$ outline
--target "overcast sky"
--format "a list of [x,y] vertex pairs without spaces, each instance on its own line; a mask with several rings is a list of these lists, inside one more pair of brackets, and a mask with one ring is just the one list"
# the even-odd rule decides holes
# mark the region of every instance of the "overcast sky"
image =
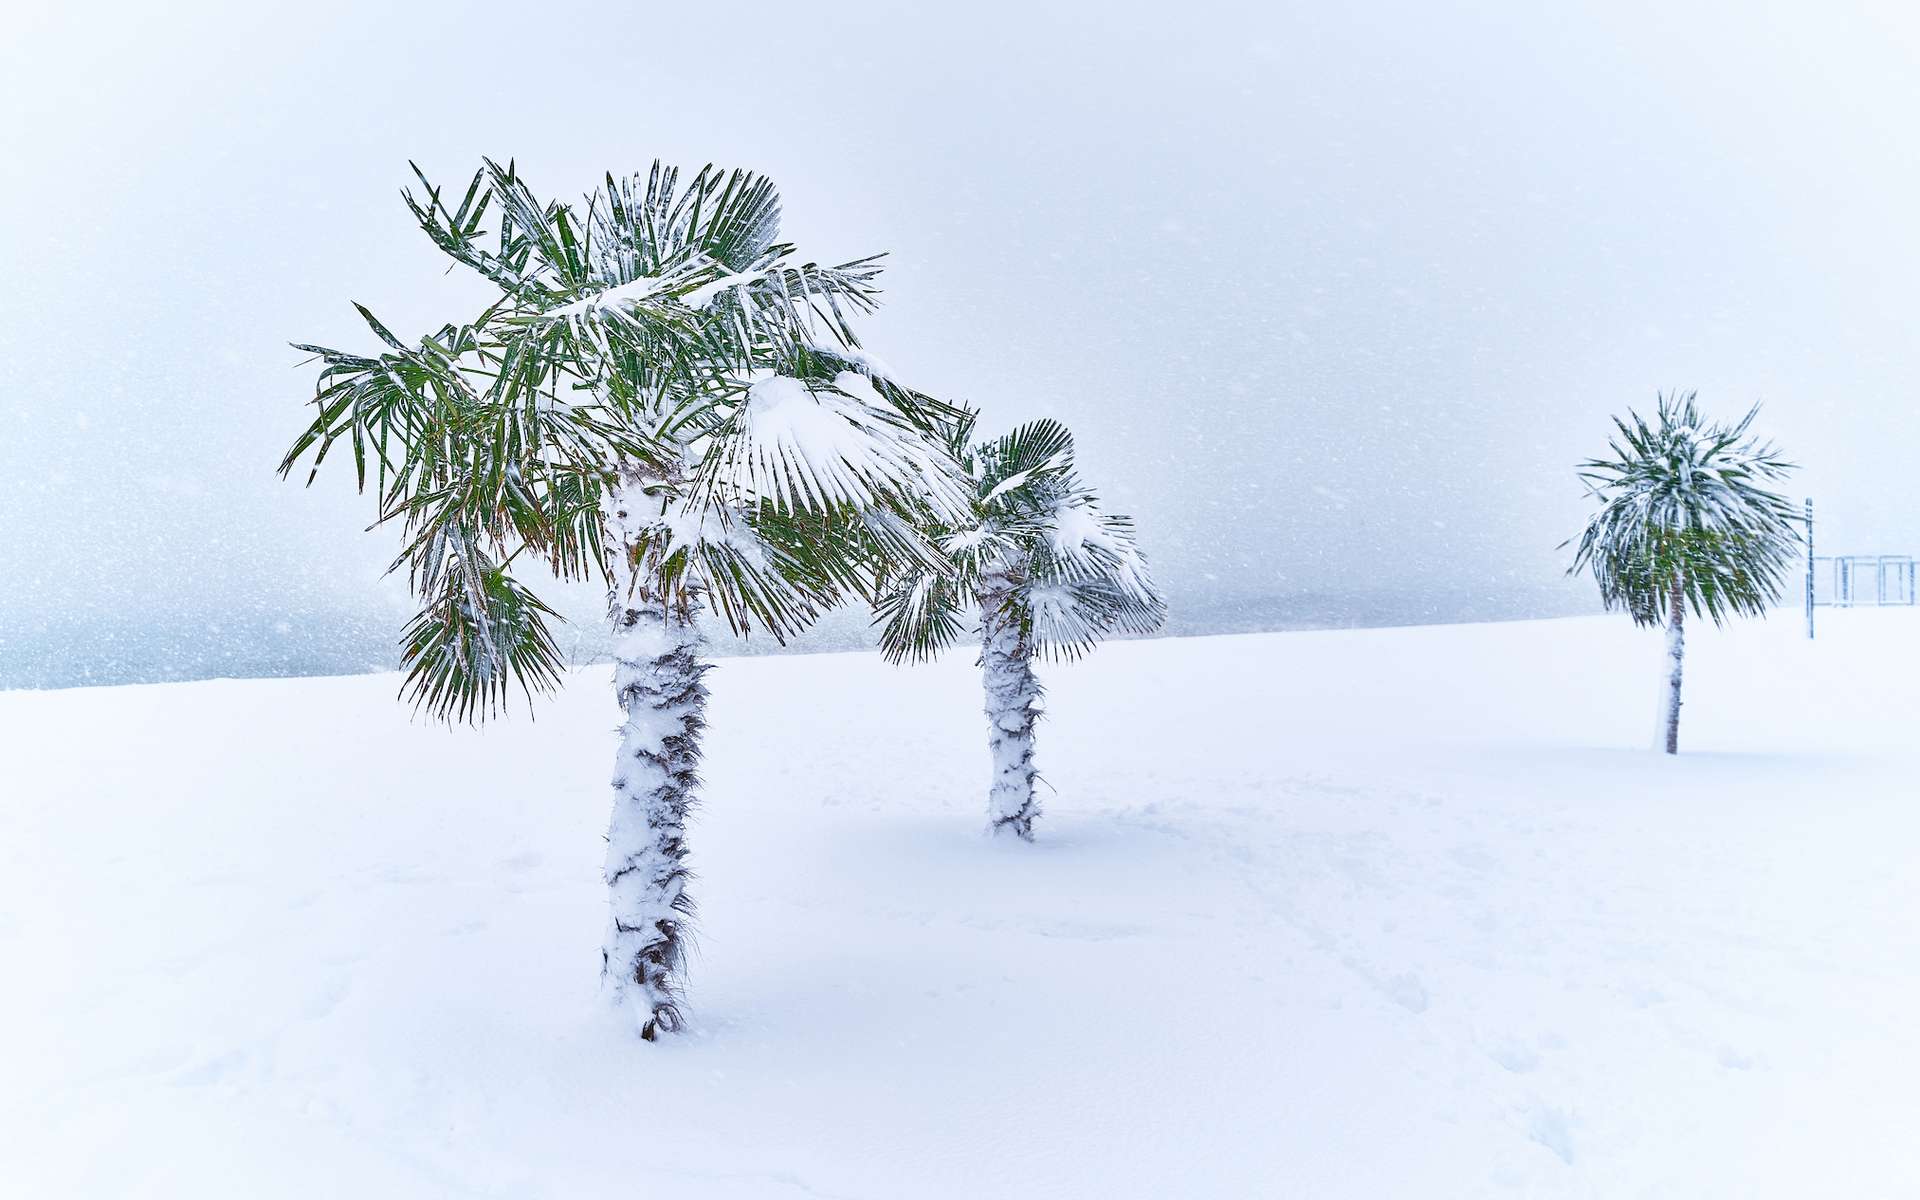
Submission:
[[1757,400],[1821,506],[1825,549],[1920,552],[1912,479],[1919,442],[1920,24],[1907,3],[1332,3],[597,5],[43,5],[31,1],[0,30],[0,281],[0,641],[59,636],[79,659],[115,652],[92,635],[185,647],[279,608],[301,623],[393,618],[388,540],[362,532],[371,506],[339,485],[304,491],[273,476],[312,387],[290,340],[366,347],[351,299],[410,336],[470,311],[397,198],[409,161],[461,183],[484,154],[516,158],[539,192],[577,197],[603,172],[712,161],[766,171],[783,188],[787,238],[823,260],[889,250],[888,304],[866,340],[916,387],[980,405],[990,428],[1051,414],[1077,430],[1085,470],[1115,509],[1133,512],[1179,610],[1293,594],[1396,589],[1452,599],[1553,590],[1584,508],[1572,463],[1604,447],[1607,414],[1684,387],[1729,416]]

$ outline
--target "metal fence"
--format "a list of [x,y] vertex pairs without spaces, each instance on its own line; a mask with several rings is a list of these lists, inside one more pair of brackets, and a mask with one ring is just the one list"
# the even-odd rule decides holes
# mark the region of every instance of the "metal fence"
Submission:
[[1815,555],[1814,501],[1808,497],[1804,502],[1804,546],[1805,550],[1804,609],[1807,638],[1816,637],[1815,607],[1920,606],[1920,563],[1911,555]]
[[1920,565],[1914,557],[1905,555],[1845,555],[1841,556],[1815,556],[1808,560],[1813,604],[1834,607],[1915,605],[1920,581]]

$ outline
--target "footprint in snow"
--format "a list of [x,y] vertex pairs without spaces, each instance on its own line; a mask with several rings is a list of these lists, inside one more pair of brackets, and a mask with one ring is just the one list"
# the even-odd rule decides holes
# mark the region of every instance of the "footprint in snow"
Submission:
[[313,990],[308,996],[304,1009],[306,1019],[313,1021],[323,1020],[340,1007],[351,989],[351,980],[344,976],[335,976]]
[[1382,982],[1379,987],[1387,997],[1409,1011],[1417,1014],[1426,1012],[1430,998],[1426,987],[1418,977],[1404,972]]
[[1757,1062],[1752,1056],[1742,1053],[1727,1045],[1721,1045],[1716,1054],[1716,1059],[1721,1066],[1728,1069],[1745,1071],[1753,1068]]
[[1511,1039],[1505,1039],[1484,1049],[1487,1054],[1497,1065],[1506,1070],[1517,1074],[1530,1072],[1539,1066],[1541,1059],[1537,1051],[1521,1042]]
[[1562,1110],[1544,1105],[1535,1105],[1530,1109],[1527,1130],[1529,1138],[1547,1148],[1568,1165],[1573,1165],[1574,1155],[1569,1115]]

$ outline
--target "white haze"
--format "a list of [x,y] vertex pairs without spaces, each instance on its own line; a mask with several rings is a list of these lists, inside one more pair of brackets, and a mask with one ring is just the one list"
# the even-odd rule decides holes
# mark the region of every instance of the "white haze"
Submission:
[[1301,621],[1430,620],[1567,611],[1592,603],[1557,549],[1584,511],[1572,464],[1603,447],[1607,414],[1678,386],[1725,415],[1764,400],[1764,426],[1807,466],[1797,490],[1818,498],[1826,549],[1920,551],[1920,521],[1904,486],[1920,439],[1915,383],[1920,24],[1902,4],[1310,4],[531,6],[45,6],[12,13],[1,36],[0,526],[0,685],[354,668],[389,658],[405,600],[381,573],[393,546],[341,478],[308,492],[272,474],[312,388],[290,340],[366,347],[353,299],[408,336],[468,311],[474,288],[448,275],[399,202],[409,159],[454,185],[486,155],[515,157],[540,192],[576,197],[604,171],[712,161],[764,170],[783,187],[790,239],[826,260],[890,250],[889,301],[868,342],[917,387],[980,405],[994,429],[1037,414],[1066,419],[1110,508],[1135,514],[1184,631]]

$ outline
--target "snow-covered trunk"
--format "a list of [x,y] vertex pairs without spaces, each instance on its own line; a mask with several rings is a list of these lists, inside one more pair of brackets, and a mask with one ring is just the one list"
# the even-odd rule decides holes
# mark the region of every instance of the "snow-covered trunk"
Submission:
[[1043,691],[1032,669],[1032,647],[1020,621],[1014,598],[1016,584],[1005,569],[987,573],[981,587],[982,666],[993,775],[988,801],[992,833],[1011,833],[1030,842],[1033,838],[1032,825],[1040,812],[1035,789],[1038,774],[1033,762],[1034,727],[1038,718]]
[[679,1005],[692,902],[687,892],[686,821],[694,800],[707,694],[695,602],[662,595],[652,565],[635,562],[624,534],[637,527],[651,501],[635,488],[616,490],[608,507],[616,695],[625,715],[613,776],[613,798],[605,870],[609,893],[609,916],[603,948],[603,971],[615,1003],[630,1009],[643,1040],[680,1029],[685,1021]]
[[1665,740],[1665,753],[1677,755],[1681,706],[1685,637],[1684,633],[1685,595],[1683,581],[1676,578],[1670,586],[1666,660],[1666,690],[1664,720]]

